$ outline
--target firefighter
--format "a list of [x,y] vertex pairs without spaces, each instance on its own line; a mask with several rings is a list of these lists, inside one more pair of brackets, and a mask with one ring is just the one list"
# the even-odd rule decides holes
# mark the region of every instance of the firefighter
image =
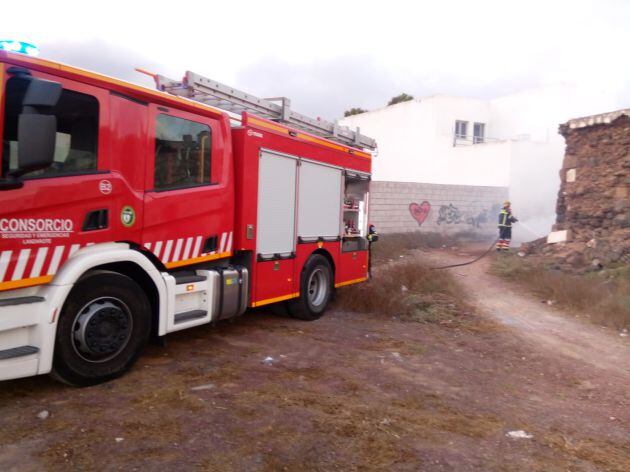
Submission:
[[379,237],[374,224],[370,223],[368,227],[368,233],[367,237],[368,243],[368,276],[371,277],[371,264],[372,260],[371,253],[371,247],[372,243],[378,241]]
[[497,242],[496,250],[499,251],[503,250],[508,251],[510,246],[511,236],[512,224],[518,221],[513,215],[511,209],[511,204],[509,201],[505,201],[499,215],[498,223],[499,233],[499,238]]

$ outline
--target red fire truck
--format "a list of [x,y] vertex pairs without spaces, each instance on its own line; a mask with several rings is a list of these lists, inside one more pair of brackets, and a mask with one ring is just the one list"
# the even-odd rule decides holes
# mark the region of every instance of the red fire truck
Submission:
[[292,316],[310,321],[322,315],[336,287],[366,281],[368,262],[367,219],[372,139],[332,123],[292,112],[287,99],[261,99],[190,72],[179,82],[156,75],[157,91],[73,67],[21,54],[0,51],[0,128],[2,135],[0,194],[0,380],[49,373],[72,385],[89,385],[115,378],[129,369],[147,342],[168,333],[241,315],[247,308],[283,302]]

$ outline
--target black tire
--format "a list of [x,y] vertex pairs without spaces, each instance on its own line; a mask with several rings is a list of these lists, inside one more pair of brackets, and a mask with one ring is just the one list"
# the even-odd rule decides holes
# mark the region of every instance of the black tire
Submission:
[[113,272],[100,270],[88,273],[76,283],[65,303],[58,322],[55,344],[52,375],[57,379],[74,386],[86,386],[98,384],[119,377],[131,367],[148,341],[151,333],[151,311],[148,298],[139,285],[127,276]]
[[334,284],[333,273],[330,264],[326,258],[318,253],[310,257],[303,268],[300,281],[300,296],[297,298],[288,302],[287,305],[288,311],[291,316],[298,319],[311,321],[320,318],[324,313],[332,297],[334,289]]

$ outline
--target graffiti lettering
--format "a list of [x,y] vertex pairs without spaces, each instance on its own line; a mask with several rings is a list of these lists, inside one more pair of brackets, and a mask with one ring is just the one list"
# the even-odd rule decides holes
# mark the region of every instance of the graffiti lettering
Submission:
[[[492,221],[491,215],[497,214],[500,208],[499,204],[493,204],[489,210],[485,208],[477,211],[477,213],[462,212],[458,207],[451,203],[439,206],[437,218],[434,222],[438,225],[458,225],[464,223],[472,226],[475,228],[480,228]],[[411,215],[420,227],[429,219],[429,215],[432,207],[430,203],[426,200],[419,204],[414,202],[409,204],[408,209]],[[475,208],[480,208],[483,204],[482,202],[470,203]]]
[[438,218],[436,222],[438,225],[445,224],[458,224],[462,223],[462,216],[458,208],[452,204],[447,205],[441,205],[439,209],[439,213]]

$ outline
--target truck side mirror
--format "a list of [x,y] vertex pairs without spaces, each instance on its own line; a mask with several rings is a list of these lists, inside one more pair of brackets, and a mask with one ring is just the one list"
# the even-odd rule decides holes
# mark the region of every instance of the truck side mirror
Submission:
[[61,95],[62,88],[60,83],[37,78],[29,78],[25,79],[30,81],[22,103],[24,113],[29,111],[26,107],[31,107],[35,109],[44,108],[52,108],[57,104]]
[[28,77],[29,84],[22,103],[22,111],[18,119],[18,170],[12,174],[18,176],[28,172],[49,167],[53,163],[56,140],[57,119],[55,115],[46,114],[58,103],[62,90],[61,83],[35,78]]
[[55,150],[56,139],[57,121],[56,117],[52,115],[30,114],[20,114],[18,121],[18,164],[19,170],[14,174],[20,174],[49,167],[53,162]]

